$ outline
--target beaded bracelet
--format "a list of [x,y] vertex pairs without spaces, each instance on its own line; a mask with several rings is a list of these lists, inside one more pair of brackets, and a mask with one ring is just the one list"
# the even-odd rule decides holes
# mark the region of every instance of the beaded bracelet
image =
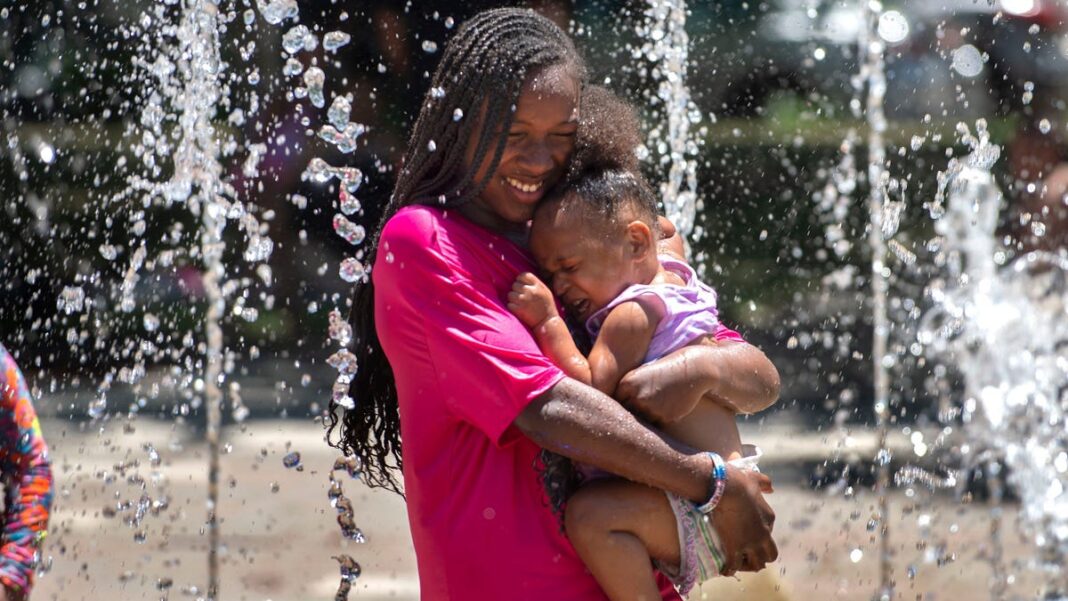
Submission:
[[696,510],[703,514],[707,514],[711,513],[721,500],[727,485],[728,478],[727,467],[725,462],[719,454],[712,452],[705,453],[712,459],[713,463],[711,490],[710,498],[704,504],[696,505]]

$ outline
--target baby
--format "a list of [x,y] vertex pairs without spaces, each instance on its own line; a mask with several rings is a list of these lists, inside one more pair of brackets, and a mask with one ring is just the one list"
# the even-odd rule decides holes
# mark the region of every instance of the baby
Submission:
[[[679,255],[658,248],[659,230],[655,195],[643,178],[626,169],[607,168],[588,171],[545,199],[535,213],[530,236],[530,249],[569,316],[586,327],[594,343],[587,359],[578,349],[547,286],[530,272],[519,275],[509,296],[509,309],[531,329],[541,349],[572,377],[613,396],[622,377],[636,367],[687,345],[712,341],[719,325],[715,291],[701,281]],[[660,599],[649,561],[668,576],[683,595],[698,583],[722,572],[723,554],[706,507],[698,508],[688,499],[586,469],[583,486],[567,500],[563,523],[568,537],[610,599]],[[754,470],[759,450],[740,442],[733,409],[704,398],[684,418],[662,426],[667,435],[694,448],[711,452],[719,473],[726,474],[723,460]],[[717,491],[726,484],[717,480]]]

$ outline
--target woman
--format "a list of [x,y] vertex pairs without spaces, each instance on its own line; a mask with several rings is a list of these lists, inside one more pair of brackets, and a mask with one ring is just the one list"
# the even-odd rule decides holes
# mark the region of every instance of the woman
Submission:
[[[516,274],[534,268],[525,246],[528,222],[538,201],[560,178],[574,152],[585,71],[569,37],[549,21],[527,10],[497,9],[473,16],[447,45],[418,118],[395,190],[372,248],[372,281],[358,288],[352,313],[360,366],[351,390],[357,407],[342,416],[339,449],[361,458],[366,482],[400,492],[395,472],[402,470],[423,599],[604,599],[603,594],[563,535],[543,496],[533,465],[541,447],[701,503],[710,497],[712,460],[663,438],[610,398],[567,377],[539,351],[529,332],[508,312],[505,301]],[[706,392],[742,410],[769,404],[777,394],[777,374],[760,352],[741,341],[687,349],[630,374],[620,387],[622,401],[651,418],[669,418],[675,407],[693,403]],[[767,478],[731,470],[727,490],[714,518],[728,556],[727,571],[760,569],[778,554],[770,537],[773,514],[759,493]],[[679,598],[665,581],[664,598]]]

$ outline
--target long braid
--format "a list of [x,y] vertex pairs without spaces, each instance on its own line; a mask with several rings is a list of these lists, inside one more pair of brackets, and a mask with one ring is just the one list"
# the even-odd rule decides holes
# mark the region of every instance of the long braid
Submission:
[[[416,120],[394,191],[370,240],[366,260],[373,266],[383,225],[404,206],[415,204],[458,206],[480,196],[503,155],[516,103],[527,75],[537,69],[557,65],[567,65],[581,81],[585,81],[585,67],[570,38],[551,21],[530,10],[509,8],[483,11],[466,22],[446,46]],[[355,288],[350,318],[353,328],[358,370],[349,389],[357,407],[343,412],[334,401],[330,402],[328,437],[331,445],[360,460],[366,484],[400,493],[399,473],[402,466],[400,428],[395,378],[375,331],[373,282],[369,279]],[[480,181],[475,181],[476,170],[489,158],[489,169]],[[469,144],[475,145],[469,162],[464,159]],[[454,118],[456,108],[462,110],[462,118]]]

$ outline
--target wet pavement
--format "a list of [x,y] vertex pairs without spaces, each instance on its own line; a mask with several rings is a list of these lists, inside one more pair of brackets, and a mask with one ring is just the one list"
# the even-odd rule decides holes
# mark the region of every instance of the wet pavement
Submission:
[[[192,599],[204,594],[207,570],[206,445],[187,427],[152,419],[91,425],[46,418],[42,425],[52,452],[57,480],[57,496],[45,555],[52,567],[38,582],[34,599]],[[345,474],[337,474],[368,542],[360,544],[343,539],[327,497],[328,473],[337,454],[324,443],[322,427],[307,419],[254,420],[225,429],[219,509],[222,546],[220,599],[289,601],[333,598],[340,578],[334,555],[349,554],[361,564],[363,574],[354,584],[350,600],[418,600],[415,564],[402,501],[397,495],[368,489]],[[692,599],[871,599],[879,581],[874,516],[876,500],[867,484],[858,481],[852,495],[845,481],[813,491],[809,467],[839,455],[874,456],[875,435],[865,430],[852,434],[810,432],[785,413],[764,423],[743,424],[743,439],[764,447],[763,469],[775,479],[776,491],[769,499],[777,513],[776,533],[781,560],[760,574],[714,580],[692,595]],[[924,504],[925,493],[896,489],[891,496],[890,544],[899,599],[973,599],[990,597],[990,509],[979,501],[963,505],[944,492]],[[1007,558],[1025,559],[1029,552],[1010,522],[1003,538]],[[1038,591],[1034,574],[1017,569],[1012,591],[1031,598]],[[300,468],[284,466],[283,458],[294,451],[300,452]],[[905,438],[895,438],[892,445],[904,452]]]

